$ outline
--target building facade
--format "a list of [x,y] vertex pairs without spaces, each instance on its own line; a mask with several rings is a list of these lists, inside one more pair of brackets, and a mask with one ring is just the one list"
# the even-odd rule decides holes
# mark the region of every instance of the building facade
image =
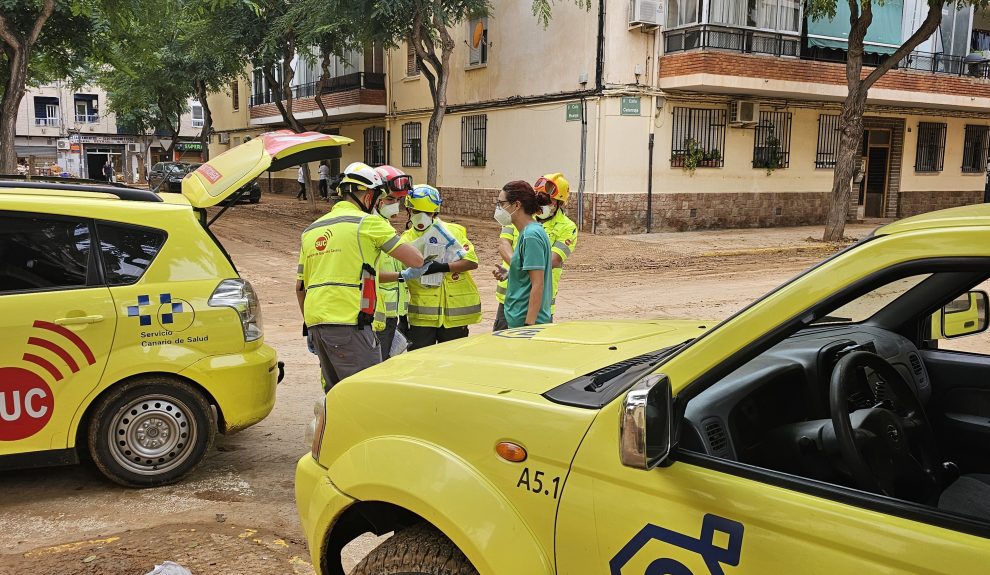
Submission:
[[88,86],[76,89],[60,81],[52,84],[29,88],[19,106],[16,129],[15,146],[20,171],[41,175],[61,175],[77,178],[103,179],[103,167],[108,160],[113,164],[116,180],[132,183],[144,182],[151,165],[156,162],[177,159],[200,162],[201,148],[198,138],[203,122],[202,108],[198,102],[190,101],[189,110],[182,118],[180,136],[171,158],[166,155],[166,147],[160,136],[152,134],[136,134],[117,124],[116,116],[108,110],[106,93],[100,87]]
[[[831,21],[810,21],[798,0],[721,0],[600,1],[589,12],[567,3],[556,4],[553,20],[545,30],[523,5],[495,2],[492,16],[456,26],[446,115],[438,148],[439,186],[444,193],[445,212],[490,218],[497,190],[508,181],[562,171],[573,185],[569,210],[585,231],[608,233],[822,223],[831,184],[838,140],[837,119],[845,91],[844,47],[848,16],[840,13]],[[850,217],[901,217],[937,208],[984,201],[990,134],[990,18],[985,11],[947,6],[940,30],[873,87],[868,102],[859,174]],[[321,84],[316,65],[297,58],[293,106],[307,126],[353,138],[331,169],[356,161],[393,164],[425,181],[425,140],[432,105],[426,83],[406,45],[390,51],[363,50],[333,64],[334,77]],[[257,75],[212,98],[217,152],[243,141],[243,136],[283,125],[269,91]],[[926,2],[907,0],[878,7],[867,41],[867,67],[895,49],[923,19]],[[295,181],[295,173],[283,173],[275,181]]]

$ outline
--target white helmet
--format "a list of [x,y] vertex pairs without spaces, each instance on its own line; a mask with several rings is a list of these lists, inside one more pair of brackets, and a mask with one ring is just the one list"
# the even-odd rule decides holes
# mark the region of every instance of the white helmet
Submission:
[[362,162],[354,162],[347,166],[343,173],[343,176],[337,187],[339,187],[350,184],[358,187],[359,190],[370,189],[378,191],[384,187],[384,182],[380,174],[373,168]]

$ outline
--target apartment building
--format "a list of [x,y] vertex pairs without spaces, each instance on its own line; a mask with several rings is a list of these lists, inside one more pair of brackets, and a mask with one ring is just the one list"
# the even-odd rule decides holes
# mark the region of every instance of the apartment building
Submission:
[[16,124],[15,147],[21,172],[31,170],[35,174],[66,174],[70,177],[102,179],[102,168],[108,159],[113,163],[118,178],[130,183],[143,182],[152,163],[177,159],[199,161],[201,149],[198,138],[203,122],[202,107],[197,101],[190,101],[189,112],[182,117],[179,143],[174,146],[173,157],[167,156],[165,143],[157,134],[137,134],[126,126],[119,126],[115,115],[107,111],[107,97],[105,91],[95,85],[74,89],[63,81],[51,84],[29,89],[20,103]]
[[[831,21],[810,21],[799,0],[601,0],[588,12],[567,3],[556,3],[553,22],[544,31],[526,4],[495,2],[492,16],[457,26],[446,117],[438,146],[439,181],[448,214],[490,217],[498,187],[513,179],[534,180],[545,172],[562,171],[573,184],[570,211],[586,232],[615,233],[651,230],[790,225],[822,222],[835,162],[839,110],[846,91],[844,63],[848,16],[840,10]],[[943,207],[985,201],[990,130],[990,16],[986,11],[947,5],[940,30],[874,85],[868,102],[860,170],[849,217],[900,217]],[[334,63],[334,77],[321,84],[316,64],[297,59],[294,104],[304,122],[356,140],[343,149],[335,169],[351,161],[394,164],[425,180],[425,140],[431,105],[428,88],[407,46],[391,51],[363,50]],[[281,123],[270,92],[256,73],[252,85],[244,82],[212,98],[218,151],[242,141],[242,136],[278,127]],[[923,21],[927,2],[906,0],[878,6],[867,40],[867,66],[893,51]],[[318,96],[327,109],[329,123],[315,104]]]

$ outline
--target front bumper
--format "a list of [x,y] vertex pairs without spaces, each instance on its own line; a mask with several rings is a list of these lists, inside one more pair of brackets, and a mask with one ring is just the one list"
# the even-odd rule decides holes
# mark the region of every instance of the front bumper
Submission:
[[274,407],[277,385],[282,371],[279,367],[275,350],[263,344],[251,350],[235,354],[211,356],[203,359],[179,373],[197,382],[215,399],[223,420],[222,433],[231,433],[248,427],[264,419]]
[[330,528],[343,511],[355,501],[341,492],[331,483],[326,469],[319,465],[311,454],[307,453],[297,462],[295,480],[295,498],[304,534],[307,540],[314,569],[320,574],[323,550]]

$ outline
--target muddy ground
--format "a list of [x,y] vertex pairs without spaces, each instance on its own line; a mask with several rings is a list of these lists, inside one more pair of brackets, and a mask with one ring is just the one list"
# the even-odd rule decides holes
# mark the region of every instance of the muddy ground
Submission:
[[[313,573],[294,505],[293,477],[295,461],[308,450],[303,433],[312,416],[312,403],[320,396],[317,361],[300,336],[301,319],[293,292],[300,230],[322,213],[282,195],[266,196],[260,205],[240,206],[226,213],[213,227],[245,278],[250,279],[262,298],[267,343],[275,347],[287,368],[273,413],[260,424],[233,436],[219,438],[201,466],[181,484],[150,490],[126,490],[103,479],[92,465],[0,472],[0,574],[69,574],[142,575],[164,560],[176,561],[198,574]],[[582,235],[576,252],[567,265],[555,321],[596,318],[692,317],[719,320],[842,246],[811,241],[821,228],[675,233],[620,237]],[[489,330],[495,312],[494,283],[489,271],[496,262],[496,222],[453,218],[467,227],[482,264],[475,277],[483,296],[485,317],[474,333]],[[377,542],[369,536],[346,550],[347,563],[353,565]],[[871,226],[851,226],[846,234],[860,238]]]

